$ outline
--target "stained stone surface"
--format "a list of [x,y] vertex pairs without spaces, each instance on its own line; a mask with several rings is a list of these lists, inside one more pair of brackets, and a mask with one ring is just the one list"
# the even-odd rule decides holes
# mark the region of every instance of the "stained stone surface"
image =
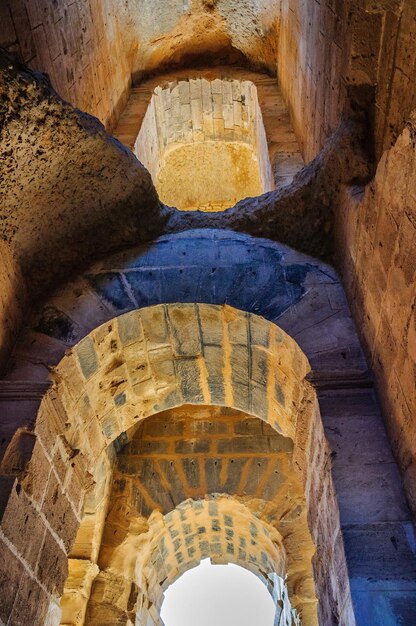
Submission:
[[[122,576],[96,568],[116,454],[127,444],[128,435],[122,430],[93,469],[67,440],[62,396],[47,391],[51,369],[78,343],[80,359],[67,375],[89,387],[74,410],[78,424],[88,429],[88,441],[97,442],[111,433],[118,413],[126,415],[129,399],[124,389],[112,386],[113,418],[89,420],[88,395],[98,364],[88,333],[131,311],[145,304],[175,303],[173,283],[184,302],[192,296],[257,312],[295,337],[309,359],[331,455],[325,444],[320,418],[313,423],[311,466],[319,480],[307,483],[312,534],[317,547],[314,575],[317,588],[328,590],[319,605],[321,623],[366,626],[413,626],[416,609],[414,532],[363,355],[339,283],[319,262],[285,252],[281,259],[267,257],[263,240],[248,248],[212,242],[219,256],[210,257],[209,244],[190,234],[210,263],[193,256],[187,269],[175,253],[152,255],[171,244],[166,234],[198,228],[228,228],[283,242],[322,259],[330,259],[334,251],[369,365],[374,371],[390,439],[403,474],[409,503],[415,510],[414,363],[415,127],[412,112],[416,105],[414,52],[416,4],[408,0],[373,0],[336,2],[289,0],[203,0],[166,2],[127,2],[81,0],[74,3],[6,0],[0,3],[0,43],[36,70],[47,71],[60,96],[100,118],[107,128],[115,127],[128,100],[131,81],[139,81],[146,72],[198,63],[254,66],[278,73],[280,86],[306,166],[289,187],[242,203],[219,215],[180,214],[160,206],[148,175],[127,150],[108,136],[98,122],[59,100],[46,79],[2,55],[1,72],[2,231],[1,235],[0,362],[8,377],[0,382],[2,443],[1,492],[1,620],[10,626],[25,624],[56,626],[60,618],[59,599],[64,583],[79,603],[71,617],[80,625],[85,617],[86,601],[94,582],[98,597],[121,599],[107,618],[114,625],[122,612],[131,622],[138,593]],[[201,400],[186,353],[193,359],[202,348],[191,323],[174,325],[175,374]],[[258,335],[253,357],[237,343],[238,378],[250,364],[257,383],[263,380],[266,338]],[[217,348],[223,332],[211,327],[212,345],[203,346],[216,378],[215,394],[224,394],[223,369]],[[161,237],[157,244],[133,252],[132,264],[141,256],[146,264],[128,269],[122,257],[106,266],[91,265],[117,251]],[[327,496],[337,490],[341,529],[325,516]],[[138,325],[116,322],[122,346],[132,345]],[[278,405],[284,404],[285,384],[272,388]],[[147,521],[130,529],[134,538],[148,532]],[[207,445],[179,443],[177,455]],[[144,606],[144,614],[157,623],[157,606]],[[330,547],[335,570],[327,571],[324,550]],[[334,539],[322,545],[316,540],[323,528]],[[121,381],[123,369],[113,361],[115,382]],[[174,373],[162,367],[158,385]],[[116,348],[107,325],[108,353]],[[342,567],[345,544],[349,576]],[[350,584],[353,602],[344,601]],[[67,559],[73,539],[77,552]],[[118,519],[130,519],[125,508]],[[236,274],[228,269],[236,260]]]
[[[114,473],[110,501],[115,504],[111,508],[105,524],[99,559],[102,574],[93,590],[87,610],[92,625],[103,619],[101,583],[113,572],[128,579],[132,577],[127,546],[135,539],[129,536],[135,527],[134,519],[148,518],[149,534],[140,544],[138,556],[139,587],[159,609],[161,592],[182,573],[209,555],[217,562],[235,562],[247,567],[267,581],[269,575],[288,576],[287,584],[292,605],[301,610],[307,622],[314,624],[315,598],[311,576],[310,554],[313,549],[305,515],[299,514],[306,506],[301,487],[292,467],[293,441],[278,436],[275,431],[259,420],[226,408],[186,406],[159,414],[142,423],[131,436],[131,441],[120,451]],[[249,525],[246,514],[241,517],[242,503],[255,513]],[[221,506],[221,497],[215,494],[230,494],[228,510]],[[220,445],[229,442],[230,438],[237,444],[231,452]],[[284,547],[286,537],[291,537],[287,555]],[[289,505],[295,510],[294,514],[282,513]],[[193,499],[194,512],[185,513],[191,506],[189,498]],[[170,533],[163,531],[162,514]],[[125,520],[120,524],[120,511],[124,512]]]
[[[34,318],[32,328],[16,349],[14,364],[9,373],[9,394],[20,379],[46,380],[49,367],[61,359],[67,349],[101,323],[106,333],[98,332],[99,353],[115,359],[112,374],[115,386],[110,385],[112,404],[118,413],[110,411],[102,421],[102,434],[88,418],[92,411],[85,397],[79,408],[87,426],[91,444],[101,446],[102,436],[109,441],[118,434],[117,449],[125,444],[124,429],[116,415],[135,416],[129,409],[129,391],[116,381],[123,380],[124,367],[116,356],[121,346],[133,346],[142,333],[134,315],[119,315],[136,308],[174,299],[180,294],[182,300],[225,303],[256,312],[283,326],[300,344],[312,364],[312,378],[318,386],[324,425],[333,449],[334,485],[338,492],[341,530],[330,526],[328,532],[335,532],[336,559],[343,554],[343,536],[346,542],[346,553],[354,605],[361,606],[365,593],[370,604],[388,580],[392,595],[402,594],[403,602],[410,602],[414,592],[414,553],[410,534],[410,519],[371,387],[371,383],[339,281],[331,268],[282,246],[232,233],[197,231],[162,238],[153,245],[118,255],[97,265],[67,289],[57,293]],[[177,370],[158,361],[156,380],[149,387],[146,369],[133,373],[146,395],[154,387],[162,389],[175,376],[180,375],[182,393],[186,387],[197,402],[204,402],[204,391],[195,386],[196,371],[186,359]],[[170,349],[181,360],[186,353],[196,359],[202,350],[194,315],[182,317],[179,308],[173,306],[172,345]],[[223,330],[212,325],[203,350],[215,383],[209,390],[216,398],[224,398],[226,393],[217,345],[222,342]],[[79,384],[81,374],[87,380],[93,379],[98,365],[96,347],[88,336],[78,346],[76,353],[80,368],[72,368],[70,387]],[[263,400],[255,389],[265,381],[260,348],[251,354],[252,400],[255,404],[240,406],[244,411],[261,410]],[[232,331],[238,365],[235,392],[243,399],[242,377],[248,363],[238,343],[248,336],[237,325]],[[376,561],[374,576],[378,583],[368,584],[370,561],[360,558],[370,535],[381,560]],[[149,318],[150,348],[155,349],[166,341],[166,332],[156,319]],[[315,568],[315,584],[335,591],[329,573],[318,565],[326,560],[318,552]],[[316,428],[317,440],[311,444],[316,453],[320,467],[328,467],[328,453],[322,453],[323,432]],[[322,524],[314,511],[327,511],[326,507],[316,508],[322,489],[314,487],[310,493],[311,518]],[[279,405],[287,401],[288,380],[273,390]],[[338,610],[332,600],[319,606],[324,621]],[[178,452],[205,450],[203,443],[190,445],[178,443]],[[260,347],[270,342],[266,335],[251,331],[252,340]],[[44,426],[50,407],[38,422],[44,437],[51,438]],[[117,316],[118,338],[113,333],[113,316]],[[401,550],[391,549],[393,536]],[[345,616],[352,614],[351,605],[346,604]],[[270,303],[269,295],[273,289],[277,295]],[[199,478],[194,473],[194,484],[196,488]],[[322,470],[317,470],[315,476],[322,477]],[[328,485],[323,493],[332,492]],[[380,576],[380,561],[384,568]]]
[[192,0],[170,0],[168,10],[165,0],[142,1],[126,0],[121,4],[116,0],[100,3],[91,0],[67,5],[49,0],[16,5],[12,0],[5,0],[1,6],[1,22],[0,45],[19,54],[22,60],[33,68],[50,74],[54,87],[64,98],[83,110],[96,115],[110,128],[114,125],[127,100],[132,77],[137,79],[146,72],[153,72],[161,67],[177,66],[201,57],[209,64],[227,61],[244,63],[247,56],[255,66],[266,67],[272,72],[275,64],[274,40],[278,31],[280,2],[266,2],[254,3],[250,0]]
[[[241,310],[252,312],[276,323],[293,337],[308,357],[316,377],[368,378],[367,366],[360,347],[342,287],[332,267],[296,252],[280,244],[220,230],[198,230],[162,237],[151,244],[110,257],[88,269],[86,273],[63,290],[59,290],[35,315],[26,336],[21,336],[7,378],[12,379],[23,377],[20,366],[27,372],[23,375],[44,378],[46,365],[56,364],[66,348],[81,340],[89,331],[111,318],[131,310],[165,302],[202,302],[214,304],[227,304]],[[38,365],[31,363],[30,350],[36,350]]]
[[[148,594],[155,606],[160,607],[160,591],[164,589],[182,573],[205,557],[210,555],[213,563],[233,562],[255,573],[268,588],[276,604],[276,618],[292,623],[296,626],[299,622],[291,608],[286,586],[281,576],[269,572],[283,572],[285,555],[279,533],[253,510],[253,502],[247,501],[243,504],[237,499],[218,494],[214,494],[203,500],[188,499],[163,517],[155,512],[149,521],[149,547],[139,556],[144,578],[154,579],[155,570],[158,583],[150,587]],[[142,621],[146,623],[146,608],[138,613]]]
[[[338,258],[345,278],[345,286],[369,362],[375,376],[391,443],[404,478],[408,500],[412,510],[416,512],[416,432],[414,418],[416,407],[416,264],[415,260],[416,240],[416,201],[412,180],[415,170],[415,143],[416,121],[414,115],[393,147],[384,154],[379,164],[375,178],[363,194],[348,194],[344,196],[342,219],[340,215],[337,237],[339,242]],[[353,215],[355,220],[354,231],[348,226]]]
[[[3,269],[4,287],[2,291],[3,341],[2,351],[5,356],[20,329],[24,313],[34,300],[39,301],[52,287],[95,258],[122,249],[139,241],[150,241],[164,232],[177,232],[199,227],[229,228],[281,241],[327,260],[332,254],[331,232],[333,227],[334,207],[341,183],[365,180],[369,172],[367,157],[363,148],[364,119],[360,110],[342,125],[318,158],[295,177],[291,185],[258,197],[245,200],[226,211],[208,214],[196,211],[183,212],[160,205],[148,174],[130,152],[108,135],[97,120],[74,109],[57,96],[44,76],[32,72],[2,52],[1,79],[5,85],[5,96],[1,112],[3,129],[1,140],[7,158],[0,192],[5,199],[1,236],[6,262]],[[34,151],[49,158],[32,159]],[[302,219],[302,228],[298,227],[298,219]]]
[[[255,151],[262,178],[261,190],[255,195],[290,184],[294,176],[304,165],[290,120],[289,112],[283,100],[279,86],[275,79],[264,74],[240,68],[223,66],[209,69],[199,68],[183,70],[163,74],[145,81],[138,87],[132,88],[127,105],[114,131],[115,136],[132,149],[149,170],[156,183],[163,153],[168,149],[177,148],[187,143],[228,141],[248,143]],[[206,167],[206,177],[212,177]],[[176,172],[171,172],[173,182]],[[192,181],[192,172],[188,179]]]
[[0,300],[1,332],[0,357],[5,357],[30,302],[36,299],[56,281],[94,258],[99,248],[101,253],[134,243],[152,233],[160,233],[161,219],[160,206],[149,175],[132,154],[121,144],[108,135],[100,122],[63,101],[52,89],[46,77],[19,64],[3,51],[0,55],[0,82],[2,95],[0,106],[2,169],[0,180],[1,216],[0,238],[3,262],[0,271],[2,286]]

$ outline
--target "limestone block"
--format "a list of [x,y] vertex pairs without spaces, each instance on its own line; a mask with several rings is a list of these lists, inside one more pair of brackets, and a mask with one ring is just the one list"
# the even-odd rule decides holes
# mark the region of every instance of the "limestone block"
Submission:
[[[199,99],[191,99],[191,112],[192,128],[194,132],[194,136],[193,137],[194,141],[196,140],[195,131],[203,131],[203,120],[202,105],[202,101],[199,97]],[[199,139],[202,141],[204,136]]]
[[[8,497],[7,503],[2,503],[0,526],[2,532],[17,554],[21,556],[31,569],[35,571],[39,556],[45,531],[45,523],[23,490],[18,493],[17,484],[14,486],[14,479],[10,478],[9,492],[5,491],[7,487],[5,483],[7,479],[3,478],[1,482],[3,497]],[[7,561],[12,569],[12,564],[15,557],[14,556]],[[11,572],[11,580],[13,581],[13,572]]]
[[51,474],[48,482],[42,507],[42,512],[48,520],[51,527],[63,543],[68,553],[75,538],[79,523],[79,519],[66,495],[62,493],[62,489],[54,475],[55,474]]
[[200,334],[196,306],[194,309],[187,306],[173,305],[168,308],[168,320],[173,347],[173,355],[177,357],[185,356],[189,357],[193,356],[195,357],[201,354]]
[[[55,597],[60,597],[63,593],[65,581],[68,575],[68,559],[67,557],[68,543],[65,551],[49,530],[46,530],[38,561],[37,574],[41,582],[48,591]],[[70,535],[72,529],[66,529],[66,536]],[[72,542],[75,537],[71,536],[68,541]]]
[[[44,589],[32,575],[24,569],[19,582],[17,594],[15,586],[10,596],[15,599],[14,605],[9,617],[10,623],[23,623],[42,623],[49,610],[51,600],[51,596],[46,593]],[[12,581],[16,584],[17,581]]]
[[28,466],[30,462],[36,442],[36,434],[25,429],[18,429],[15,433],[11,441],[6,450],[1,463],[2,474],[24,477],[28,470]]

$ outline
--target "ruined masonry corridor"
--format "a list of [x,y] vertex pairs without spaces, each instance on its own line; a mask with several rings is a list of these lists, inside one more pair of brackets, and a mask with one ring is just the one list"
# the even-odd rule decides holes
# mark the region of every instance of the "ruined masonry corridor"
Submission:
[[[172,626],[163,614],[175,586],[211,563],[215,572],[239,570],[255,581],[268,600],[274,626],[416,626],[416,263],[416,147],[416,4],[411,0],[62,0],[5,0],[0,3],[0,471],[0,626]],[[253,626],[259,626],[260,605],[251,600]],[[209,599],[212,609],[221,610],[219,591]]]

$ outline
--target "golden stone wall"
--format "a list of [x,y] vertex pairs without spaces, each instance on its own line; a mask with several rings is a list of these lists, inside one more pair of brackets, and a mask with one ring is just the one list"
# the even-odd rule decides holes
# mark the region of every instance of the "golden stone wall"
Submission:
[[346,278],[346,289],[352,303],[352,310],[358,322],[359,331],[367,350],[368,360],[375,374],[393,449],[400,463],[411,508],[416,512],[416,439],[415,435],[416,395],[416,317],[415,313],[416,291],[416,199],[413,182],[415,175],[415,122],[411,121],[403,132],[392,149],[385,152],[379,164],[375,178],[362,197],[345,194],[343,211],[344,219],[339,221],[338,241],[343,254],[339,254],[339,260]]
[[113,127],[126,103],[131,82],[131,60],[134,44],[125,32],[129,21],[129,9],[134,3],[119,3],[90,0],[79,2],[55,2],[51,0],[7,0],[0,5],[0,19],[2,26],[0,36],[0,45],[12,51],[18,52],[23,62],[35,70],[48,73],[54,88],[62,98],[72,103],[79,108],[96,116],[109,128]]
[[330,1],[314,0],[303,2],[299,0],[281,0],[281,20],[276,58],[279,80],[305,160],[309,161],[317,155],[326,140],[339,124],[346,102],[357,87],[370,87],[373,91],[374,102],[361,102],[368,107],[374,106],[374,111],[369,114],[368,124],[373,125],[376,158],[380,158],[384,150],[390,148],[402,130],[416,104],[415,93],[411,86],[415,73],[411,44],[416,31],[416,7],[414,3],[403,0],[366,0],[361,3],[348,1],[335,3]]
[[235,205],[240,199],[260,195],[274,188],[273,176],[270,164],[264,127],[255,85],[249,81],[216,78],[212,80],[199,78],[180,80],[156,87],[151,99],[135,143],[135,153],[151,174],[161,200],[166,204],[184,210],[223,210]]
[[260,65],[273,66],[273,44],[268,40],[275,36],[278,7],[254,6],[250,0],[229,0],[221,6],[200,0],[185,3],[181,0],[170,0],[168,11],[164,0],[141,1],[139,11],[137,0],[126,0],[121,3],[115,0],[79,0],[75,2],[64,0],[58,3],[53,0],[5,0],[0,7],[0,45],[10,51],[17,52],[21,60],[35,70],[48,73],[54,87],[61,96],[76,106],[96,116],[109,128],[113,128],[126,103],[132,78],[140,77],[146,71],[155,72],[161,67],[176,65],[183,60],[203,55],[222,61],[242,61],[246,53],[258,65],[256,55],[261,55]]
[[[317,624],[314,579],[321,596],[328,592],[319,586],[329,571],[346,571],[336,502],[331,484],[328,452],[314,395],[304,378],[309,368],[306,359],[295,343],[276,326],[258,317],[225,306],[191,305],[162,305],[128,313],[97,328],[64,357],[54,374],[55,383],[42,402],[33,432],[19,431],[9,448],[1,470],[9,469],[9,499],[2,522],[1,536],[11,551],[11,562],[24,563],[29,584],[19,592],[21,600],[13,609],[23,615],[54,613],[66,579],[62,608],[62,624],[107,624],[117,617],[127,624],[135,615],[139,593],[135,562],[154,510],[167,515],[173,506],[159,500],[164,489],[178,488],[174,499],[178,505],[187,498],[200,499],[213,491],[234,494],[243,502],[254,497],[256,514],[276,528],[286,550],[289,597],[303,616],[305,626]],[[187,416],[182,437],[154,436],[169,427],[180,430],[187,408],[152,419],[150,415],[188,403],[201,406],[201,415]],[[349,590],[345,573],[342,586],[333,591],[340,608],[348,605]],[[195,482],[195,466],[201,463],[198,450],[204,450],[205,461],[214,465],[204,469],[205,479]],[[188,458],[188,473],[184,472],[182,488],[175,479],[170,462],[184,464]],[[32,528],[39,527],[29,542],[22,531],[30,518]],[[38,603],[27,605],[27,594],[35,584]],[[202,408],[207,404],[233,407],[229,409]],[[322,475],[328,480],[329,489],[322,491]],[[235,408],[258,418],[236,415]],[[207,417],[216,428],[210,437]],[[314,543],[318,548],[312,574]],[[14,491],[17,472],[19,489]],[[338,540],[340,550],[332,552]],[[13,572],[7,575],[13,585]],[[159,474],[160,486],[154,482]]]
[[[167,148],[195,142],[228,141],[241,141],[254,147],[256,160],[252,164],[252,169],[260,168],[261,181],[259,193],[288,185],[303,166],[303,161],[284,100],[276,80],[266,75],[237,67],[224,66],[208,69],[179,69],[142,82],[140,86],[132,88],[128,102],[114,131],[117,138],[133,150],[149,170],[156,182],[161,159]],[[177,173],[174,169],[170,177],[172,183]],[[157,93],[158,111],[156,116],[155,97]],[[152,128],[158,128],[157,135]]]

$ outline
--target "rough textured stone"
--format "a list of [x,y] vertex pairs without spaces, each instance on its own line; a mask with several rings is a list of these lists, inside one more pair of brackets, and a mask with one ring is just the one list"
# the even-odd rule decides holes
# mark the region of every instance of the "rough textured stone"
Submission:
[[[254,501],[235,498],[219,494],[214,494],[202,500],[187,499],[164,516],[155,511],[149,519],[148,541],[138,553],[138,564],[141,572],[140,579],[141,594],[147,601],[140,600],[139,619],[146,619],[146,608],[150,602],[155,609],[153,616],[157,624],[163,590],[189,568],[198,564],[200,560],[209,556],[214,564],[233,562],[254,572],[268,587],[276,603],[277,617],[282,614],[282,619],[293,618],[285,586],[281,577],[285,565],[286,557],[280,534],[262,518],[256,515]],[[305,608],[304,613],[311,625],[314,621],[312,600],[310,610]]]
[[[0,72],[2,99],[0,107],[1,151],[7,158],[3,160],[0,191],[2,199],[2,219],[1,238],[5,247],[6,270],[10,286],[1,296],[12,302],[16,275],[24,275],[26,284],[19,294],[15,292],[15,310],[2,307],[6,329],[15,330],[20,313],[27,304],[27,298],[39,293],[47,284],[73,269],[74,265],[70,249],[77,250],[77,262],[84,263],[101,246],[111,249],[135,242],[139,232],[146,233],[157,232],[160,225],[160,208],[149,176],[129,151],[105,133],[103,126],[94,118],[75,110],[54,93],[45,77],[24,68],[3,52],[1,57]],[[110,239],[99,230],[104,223],[113,232]]]
[[[321,540],[324,552],[337,528],[337,512],[322,431],[310,417],[310,411],[317,410],[313,402],[304,401],[312,393],[304,378],[308,370],[306,358],[288,336],[264,320],[252,321],[253,315],[227,307],[182,304],[162,306],[126,313],[140,318],[140,324],[123,322],[120,327],[125,341],[127,327],[137,328],[141,325],[142,331],[134,332],[135,340],[125,346],[119,337],[117,319],[107,322],[89,335],[94,347],[94,372],[85,367],[85,350],[76,349],[65,357],[56,376],[56,385],[44,405],[45,410],[53,410],[54,399],[60,396],[66,416],[65,436],[69,456],[78,450],[72,464],[85,458],[86,466],[81,463],[84,476],[88,467],[92,474],[111,444],[126,442],[141,419],[179,402],[172,394],[179,387],[182,403],[204,404],[211,401],[203,361],[204,337],[217,338],[223,372],[226,401],[238,408],[247,403],[246,396],[253,384],[264,398],[252,408],[263,421],[270,422],[262,443],[259,437],[243,445],[241,435],[230,442],[221,432],[207,440],[204,433],[184,441],[184,431],[177,441],[171,434],[172,453],[179,456],[178,475],[189,471],[190,492],[179,488],[177,498],[205,494],[208,487],[207,470],[211,488],[271,501],[264,505],[272,524],[278,524],[290,556],[288,563],[289,590],[293,602],[314,623],[315,599],[308,594],[314,585],[305,582],[311,571],[312,545],[307,524],[302,484],[312,484],[315,492],[320,490],[311,477],[315,461],[306,462],[305,451],[312,450],[322,467],[312,475],[323,476],[325,467],[328,492],[317,500],[330,503],[329,509],[325,504],[313,530],[317,543],[322,527],[327,538]],[[115,476],[111,506],[104,530],[104,539],[98,557],[99,566],[107,572],[111,551],[117,548],[115,559],[124,562],[121,578],[128,579],[134,569],[131,544],[137,542],[146,517],[155,509],[169,512],[173,497],[166,489],[169,480],[174,485],[173,475],[160,462],[170,460],[165,455],[154,467],[151,450],[141,449],[140,456],[121,455],[120,475]],[[63,486],[53,471],[49,478],[42,507],[43,514],[67,551],[71,550],[78,524],[74,503],[67,498],[70,493],[68,479]],[[137,396],[131,386],[128,373],[140,359],[148,359],[158,376],[148,397]],[[98,515],[82,524],[71,555],[89,554],[90,521],[102,527],[102,519]],[[261,379],[253,371],[258,382],[251,380],[249,361],[256,347],[265,353],[264,365],[270,373]],[[116,592],[103,576],[93,583],[92,596]],[[126,600],[114,601],[112,596],[99,601],[126,615]],[[215,436],[216,440],[213,469],[207,463],[207,455]],[[91,608],[92,613],[86,612],[87,619],[103,620],[101,609]],[[188,363],[186,368],[160,369],[161,363]],[[54,571],[56,555],[48,549],[47,554],[52,561],[46,571]],[[247,348],[251,328],[257,329],[251,338],[253,351]],[[121,396],[126,399],[114,410],[114,399]],[[301,567],[298,549],[301,544],[305,558]],[[331,521],[322,522],[326,510],[331,510]],[[284,502],[285,514],[282,519],[278,498]],[[184,331],[189,325],[196,336],[191,338]],[[89,407],[82,421],[79,407]],[[140,475],[144,488],[135,480],[127,477]],[[343,604],[347,588],[336,601]],[[210,332],[204,334],[205,314]],[[98,429],[90,430],[90,421],[96,422]],[[294,447],[287,445],[287,438],[294,439]],[[221,466],[217,470],[214,461],[221,458]],[[292,466],[288,459],[292,454],[296,460]],[[45,558],[37,565],[41,573]],[[274,434],[274,430],[285,435],[283,439]],[[54,578],[60,590],[59,575]],[[228,473],[225,460],[230,457]],[[96,436],[101,424],[102,436]],[[218,332],[211,333],[215,323]],[[130,494],[125,503],[123,494]],[[67,373],[64,360],[69,362]],[[71,375],[78,368],[78,376]]]
[[[150,246],[144,246],[115,256],[90,268],[85,275],[55,295],[34,316],[30,326],[36,331],[22,336],[8,375],[13,380],[36,375],[48,376],[47,368],[58,363],[70,345],[80,341],[89,331],[120,313],[136,309],[136,302],[142,307],[167,302],[203,302],[221,305],[227,303],[238,309],[254,313],[276,323],[294,337],[311,362],[316,377],[329,378],[366,377],[367,366],[360,348],[344,294],[337,275],[331,267],[272,242],[218,230],[200,230],[160,238]],[[263,348],[270,340],[267,323],[255,317],[250,319],[249,334],[259,349],[252,348],[252,379],[258,384],[265,384],[261,370],[264,354]],[[49,353],[47,339],[52,330],[43,322],[51,307],[76,323],[76,332],[69,341],[65,328],[60,335],[61,352]],[[206,355],[215,352],[221,341],[221,332],[216,323],[215,307],[206,307],[201,332]],[[133,315],[118,317],[121,346],[142,342],[142,329]],[[154,344],[150,334],[162,330],[154,309],[151,314],[143,310],[148,345]],[[223,393],[220,370],[209,369],[208,383],[213,393]],[[28,347],[36,337],[37,367],[32,364]],[[148,369],[134,371],[135,382],[149,380]],[[128,285],[129,297],[120,305],[119,284]],[[198,340],[192,336],[192,354],[198,354]],[[74,368],[71,375],[81,383],[79,368]],[[164,344],[167,331],[166,324],[158,342]],[[207,367],[212,369],[217,361],[214,357],[207,360]],[[188,331],[193,331],[197,322],[193,321]],[[84,341],[77,349],[85,351]],[[84,317],[84,310],[88,310],[88,319]],[[174,351],[179,350],[175,340]]]
[[[131,115],[143,118],[147,91],[161,70],[182,66],[179,94],[178,132],[197,139],[207,130],[229,138],[245,115],[234,84],[222,84],[211,64],[228,64],[227,72],[267,69],[272,75],[263,78],[263,112],[274,108],[270,85],[277,68],[285,112],[275,111],[287,125],[288,111],[307,166],[288,187],[245,202],[218,215],[184,214],[160,206],[150,180],[133,156],[105,133],[100,124],[61,101],[43,78],[4,55],[1,67],[2,237],[1,242],[0,359],[8,374],[1,384],[1,540],[8,570],[1,573],[1,623],[56,625],[68,549],[75,567],[64,594],[75,602],[74,620],[103,624],[133,624],[139,601],[142,622],[159,626],[160,601],[135,585],[133,555],[145,553],[150,536],[160,550],[146,555],[146,582],[162,592],[166,580],[194,564],[197,555],[210,553],[228,560],[259,538],[265,520],[294,530],[282,535],[287,556],[288,594],[303,611],[304,623],[315,620],[312,581],[300,571],[296,555],[304,527],[311,531],[311,550],[304,546],[302,560],[313,560],[314,582],[320,593],[319,623],[367,626],[413,625],[415,612],[415,563],[413,527],[372,392],[372,385],[342,289],[330,268],[259,240],[246,246],[240,237],[218,239],[208,227],[228,228],[283,241],[326,260],[335,251],[357,326],[377,383],[393,448],[402,468],[409,502],[415,509],[415,408],[414,141],[416,6],[409,0],[259,0],[205,0],[156,2],[105,1],[6,0],[0,4],[0,43],[36,70],[47,71],[59,94],[114,128],[127,101],[131,81],[137,82],[123,120],[127,134],[136,131]],[[144,416],[182,404],[190,396],[200,403],[232,404],[268,420],[258,421],[256,433],[234,432],[222,417],[220,433],[207,422],[192,429],[180,420],[168,448],[160,424],[154,436],[143,434],[141,469],[156,502],[123,476],[111,479],[117,456],[130,439],[127,430]],[[258,498],[250,504],[254,518],[236,545],[229,520],[221,527],[216,499],[194,500],[163,515],[151,511],[169,508],[168,488],[185,491],[164,455],[185,454],[174,467],[191,490],[235,489],[235,485],[267,499],[275,497],[272,458],[277,440],[284,443],[300,478],[300,500],[279,516]],[[305,361],[299,353],[289,362],[282,349],[288,339],[275,325],[228,312],[220,325],[210,304],[227,304],[272,321],[294,338],[311,362],[311,380],[318,388],[323,424],[310,386],[303,382],[301,394],[290,383]],[[107,260],[64,288],[67,277],[112,252],[195,226],[207,229],[206,235],[163,237],[154,245]],[[49,368],[92,331],[93,351],[86,340],[67,359],[67,369],[48,393]],[[169,302],[180,311],[176,319],[144,313],[140,322],[128,311]],[[282,146],[271,165],[291,169],[291,138],[280,128]],[[199,541],[191,541],[186,513],[205,515]],[[206,317],[181,315],[180,302],[207,302]],[[211,97],[190,66],[199,62],[210,75]],[[19,328],[36,307],[36,317],[19,337]],[[277,574],[272,582],[277,599],[284,592]],[[285,431],[286,436],[265,437],[267,427]],[[292,411],[312,417],[307,423],[289,416]],[[154,472],[146,454],[159,456]],[[154,73],[150,82],[138,84],[146,72]],[[215,440],[216,450],[198,453]],[[275,466],[280,478],[286,471],[281,462]],[[257,459],[253,467],[246,462],[249,453]],[[113,318],[127,312],[119,325]]]
[[[205,151],[214,148],[210,142],[242,143],[253,150],[262,176],[257,193],[253,193],[246,187],[242,196],[254,195],[289,184],[304,164],[291,126],[289,116],[276,80],[265,75],[232,67],[221,67],[208,70],[201,69],[177,71],[148,80],[132,90],[125,110],[114,131],[116,136],[136,153],[139,158],[148,168],[157,187],[161,168],[166,169],[163,156],[186,146],[189,152],[198,148],[201,155],[203,141]],[[186,95],[186,101],[191,107],[184,117],[181,107],[180,89],[182,84],[189,85]],[[202,187],[212,180],[211,166],[205,165]],[[181,174],[183,193],[187,190],[184,178],[192,182],[196,172]],[[214,186],[208,198],[208,206],[212,211],[228,207],[209,205],[217,192]],[[178,180],[181,171],[170,171],[170,178],[163,172],[163,181]],[[195,163],[201,162],[201,158],[194,158]],[[182,207],[180,203],[173,202],[174,206]],[[232,206],[239,198],[227,205]],[[166,204],[173,204],[166,199]]]
[[[190,211],[185,216],[176,210],[161,207],[148,175],[130,153],[106,134],[102,126],[94,119],[73,109],[56,96],[45,78],[31,72],[3,54],[2,59],[2,81],[7,83],[2,111],[3,127],[2,144],[8,156],[1,192],[9,195],[4,210],[2,236],[7,245],[11,266],[7,276],[8,286],[4,297],[13,302],[13,318],[9,321],[9,313],[4,312],[10,332],[5,335],[6,347],[12,341],[25,306],[35,293],[43,292],[56,280],[84,264],[100,249],[100,254],[131,244],[138,239],[149,240],[164,229],[171,232],[196,227],[225,227],[281,240],[300,249],[325,258],[330,257],[333,214],[339,185],[353,180],[364,180],[368,175],[368,163],[362,150],[363,116],[358,113],[355,121],[346,122],[329,142],[322,155],[296,177],[292,185],[257,198],[245,201],[222,213],[202,214]],[[16,282],[13,277],[24,273],[29,293],[11,291]],[[128,297],[124,286],[120,284],[121,303]],[[297,227],[297,219],[303,219],[302,230]],[[78,251],[75,258],[69,252],[70,248]],[[39,181],[34,193],[33,179]],[[38,153],[39,159],[32,159],[33,152]],[[56,262],[51,266],[49,260],[52,256]],[[108,238],[108,228],[113,236]],[[14,167],[18,158],[19,168]]]
[[413,191],[415,142],[415,121],[413,117],[393,148],[385,152],[379,164],[375,178],[362,196],[345,195],[342,214],[338,218],[337,234],[340,247],[338,257],[344,274],[347,293],[352,303],[352,308],[369,362],[374,372],[392,446],[403,473],[409,501],[412,509],[416,511],[416,495],[414,477],[416,453],[416,440],[414,434],[414,415],[416,408],[415,377],[416,367],[416,323],[415,313],[416,291],[416,266],[414,260],[416,241],[416,199]]

